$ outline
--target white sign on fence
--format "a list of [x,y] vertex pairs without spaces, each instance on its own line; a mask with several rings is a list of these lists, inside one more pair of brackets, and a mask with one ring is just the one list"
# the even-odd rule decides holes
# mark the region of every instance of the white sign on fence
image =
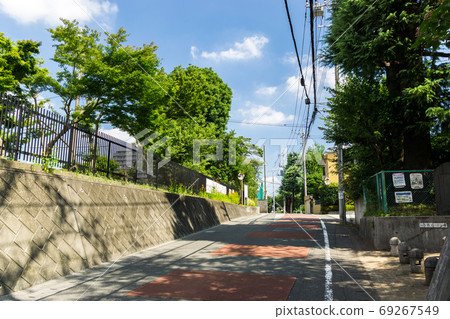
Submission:
[[406,186],[405,175],[402,173],[394,173],[392,174],[393,184],[395,188],[402,188]]
[[405,191],[403,192],[395,192],[395,202],[398,203],[412,203],[413,201],[412,191]]
[[423,189],[424,185],[423,184],[423,177],[421,173],[412,173],[410,174],[410,178],[411,188],[414,189]]

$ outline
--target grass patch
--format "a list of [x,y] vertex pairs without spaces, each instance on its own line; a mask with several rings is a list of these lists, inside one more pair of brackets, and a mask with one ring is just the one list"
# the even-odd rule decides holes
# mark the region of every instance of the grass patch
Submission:
[[387,214],[381,211],[369,211],[364,214],[366,216],[437,216],[435,205],[429,205],[419,204],[415,205],[411,204],[402,204],[389,208]]

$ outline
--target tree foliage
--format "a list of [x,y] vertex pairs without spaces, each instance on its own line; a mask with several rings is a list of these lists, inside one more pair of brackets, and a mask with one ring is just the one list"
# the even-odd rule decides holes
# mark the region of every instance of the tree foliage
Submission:
[[43,79],[48,72],[47,70],[41,67],[43,61],[38,56],[41,43],[31,40],[20,40],[15,43],[0,33],[0,92],[10,92],[22,97],[35,97],[38,90],[36,88],[37,85],[42,85]]
[[[287,162],[284,171],[279,189],[279,194],[286,198],[286,208],[292,212],[296,207],[292,207],[295,205],[295,194],[302,194],[301,189],[301,180],[300,178],[303,174],[302,166],[301,165],[300,154],[294,152],[290,152],[287,157]],[[297,201],[297,207],[300,205]],[[292,202],[294,198],[294,203]]]
[[[442,160],[442,153],[435,154],[436,144],[445,145],[441,139],[445,130],[448,106],[448,85],[449,73],[448,66],[439,59],[446,55],[434,41],[442,43],[447,41],[448,32],[444,36],[442,30],[448,27],[448,22],[442,20],[442,13],[449,9],[442,4],[434,10],[437,1],[406,1],[382,0],[375,2],[367,0],[358,0],[352,1],[338,0],[333,2],[333,11],[332,24],[326,37],[327,47],[323,53],[324,60],[329,64],[338,66],[347,77],[336,89],[331,90],[332,96],[329,103],[330,112],[325,120],[327,124],[325,135],[327,140],[352,146],[346,154],[349,160],[345,163],[346,183],[346,190],[355,196],[361,193],[361,181],[382,169],[421,169],[430,168]],[[439,30],[433,31],[428,27],[433,23],[439,26]]]
[[436,52],[443,45],[450,49],[450,18],[449,20],[450,12],[450,2],[445,0],[439,0],[435,7],[431,7],[428,12],[425,13],[423,21],[417,31],[418,38],[417,36],[416,44],[428,48],[432,48]]
[[[328,46],[324,54],[325,60],[330,64],[338,65],[345,74],[356,76],[359,81],[369,84],[377,82],[384,86],[388,95],[389,116],[385,119],[399,125],[390,134],[401,136],[402,142],[398,149],[394,150],[398,155],[399,168],[412,169],[429,168],[431,164],[430,128],[431,122],[425,112],[438,101],[430,94],[436,91],[436,87],[441,85],[442,78],[430,78],[429,70],[438,68],[437,63],[429,62],[428,56],[432,59],[438,54],[415,45],[417,30],[434,1],[402,1],[388,0],[378,1],[371,7],[372,2],[367,0],[349,1],[334,1],[333,23],[326,39]],[[366,100],[365,96],[359,98]]]
[[[35,99],[35,103],[42,105],[49,101],[38,101],[38,92],[49,91],[58,96],[64,113],[70,122],[91,130],[97,130],[102,123],[109,123],[133,136],[140,135],[137,142],[150,147],[161,138],[166,138],[167,142],[156,150],[156,155],[164,156],[169,153],[172,161],[210,176],[235,188],[241,188],[237,177],[238,173],[246,173],[245,183],[249,186],[250,196],[255,197],[257,192],[262,150],[251,143],[249,139],[226,131],[231,105],[232,91],[211,68],[203,68],[191,65],[185,68],[178,66],[170,74],[165,73],[156,54],[157,46],[152,43],[139,46],[127,45],[128,34],[121,28],[115,33],[102,33],[87,26],[82,26],[76,21],[61,19],[62,24],[49,30],[55,49],[52,60],[58,64],[59,70],[54,76],[39,66],[43,62],[37,58],[39,43],[30,40],[14,43],[0,34],[0,91],[10,91]],[[193,146],[195,140],[216,140],[223,146],[223,159],[216,161],[204,155],[215,153],[214,146],[203,147],[200,164],[193,161]],[[50,156],[57,141],[65,136],[64,142],[69,146],[69,141],[65,141],[70,127],[68,120],[58,132],[52,132],[52,136],[46,139],[45,155]],[[151,141],[144,141],[152,133],[158,137]],[[93,138],[90,149],[94,149]],[[94,154],[88,154],[93,160]]]
[[158,85],[164,76],[160,68],[160,62],[155,53],[157,47],[152,43],[138,47],[126,45],[128,35],[124,29],[119,29],[116,34],[108,33],[103,41],[99,32],[86,26],[81,27],[77,21],[70,21],[62,19],[63,24],[53,29],[49,29],[52,39],[56,42],[53,60],[58,63],[60,70],[49,86],[49,90],[61,97],[66,115],[71,117],[75,123],[84,123],[88,126],[104,122],[108,122],[134,135],[144,128],[148,127],[158,118],[157,111],[164,93]]
[[[304,202],[304,193],[303,162],[301,158],[301,155],[295,152],[288,153],[287,161],[279,190],[279,193],[286,198],[286,204],[288,208],[292,206],[292,199],[294,199],[294,209],[298,209]],[[308,195],[312,195],[315,199],[319,199],[320,195],[319,191],[320,187],[323,183],[322,178],[323,174],[323,170],[320,164],[325,148],[323,145],[315,143],[313,146],[308,148],[305,155],[306,169],[306,174]]]
[[217,131],[217,137],[224,133],[229,117],[229,113],[231,106],[232,91],[214,71],[210,68],[202,68],[190,65],[186,68],[179,66],[174,69],[168,76],[168,91],[172,99],[168,99],[168,104],[167,115],[169,118],[192,117],[200,122],[211,123],[215,124]]
[[319,194],[320,200],[322,207],[324,207],[338,204],[338,184],[334,183],[333,183],[329,185],[322,184],[319,188]]

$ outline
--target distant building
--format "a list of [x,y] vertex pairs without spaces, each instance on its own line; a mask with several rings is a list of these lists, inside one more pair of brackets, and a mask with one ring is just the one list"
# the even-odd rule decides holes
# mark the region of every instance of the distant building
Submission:
[[136,153],[129,150],[117,150],[113,155],[113,159],[119,166],[119,170],[121,170],[130,169],[135,167],[137,154]]
[[[129,169],[135,170],[137,165],[136,166],[137,156],[137,152],[133,152],[130,150],[118,150],[113,154],[112,158],[119,166],[118,170],[122,171],[127,170],[131,170]],[[146,179],[149,177],[148,176],[145,171],[138,171],[137,174],[137,179]]]
[[337,153],[335,152],[327,152],[322,155],[322,159],[319,165],[323,167],[323,175],[322,179],[324,183],[328,185],[332,183],[338,183],[339,179],[338,177],[337,162]]

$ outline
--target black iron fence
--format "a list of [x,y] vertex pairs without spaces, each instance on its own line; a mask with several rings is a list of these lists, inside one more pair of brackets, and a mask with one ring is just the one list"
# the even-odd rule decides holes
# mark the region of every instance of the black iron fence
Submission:
[[[157,188],[168,188],[181,185],[189,187],[195,192],[206,189],[207,181],[210,182],[214,179],[170,161],[161,162],[161,158],[156,158],[151,161],[147,160],[143,151],[134,145],[97,131],[82,127],[73,123],[70,119],[55,112],[38,107],[5,93],[0,93],[0,156],[6,157],[12,160],[40,164],[44,166],[105,176],[109,178],[127,180],[151,185]],[[222,183],[215,181],[227,189],[227,193],[231,190],[228,186]],[[151,163],[153,169],[146,168]],[[139,161],[143,161],[143,165],[139,165]]]

